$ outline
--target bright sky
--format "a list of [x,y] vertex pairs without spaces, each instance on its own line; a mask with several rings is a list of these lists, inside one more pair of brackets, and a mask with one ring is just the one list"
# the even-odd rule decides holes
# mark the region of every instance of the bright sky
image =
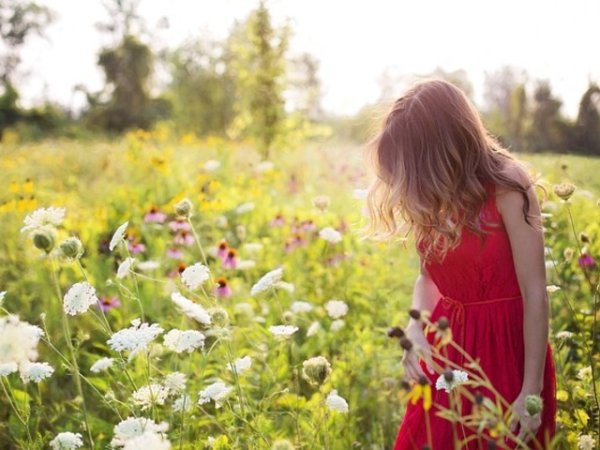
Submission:
[[[466,69],[475,89],[475,100],[481,102],[483,75],[508,64],[526,70],[531,77],[549,79],[555,93],[564,100],[563,112],[573,117],[576,113],[579,101],[590,80],[600,81],[600,60],[597,56],[600,39],[600,2],[596,0],[395,0],[267,0],[276,24],[289,17],[294,33],[291,43],[292,52],[307,51],[318,58],[324,92],[323,105],[326,110],[338,113],[353,113],[366,103],[376,100],[380,93],[379,78],[386,68],[397,74],[428,73],[438,66],[447,71]],[[101,0],[37,0],[56,11],[58,18],[47,32],[48,40],[32,39],[25,51],[23,68],[30,73],[22,85],[22,95],[26,103],[35,102],[46,96],[67,105],[77,105],[82,99],[73,96],[73,87],[79,83],[95,90],[102,86],[102,75],[96,67],[97,50],[108,40],[95,28],[94,23],[107,20]],[[243,19],[259,0],[141,0],[140,8],[150,27],[154,27],[161,17],[168,17],[170,28],[156,33],[163,43],[174,47],[189,37],[208,35],[218,38],[226,37],[234,19]]]

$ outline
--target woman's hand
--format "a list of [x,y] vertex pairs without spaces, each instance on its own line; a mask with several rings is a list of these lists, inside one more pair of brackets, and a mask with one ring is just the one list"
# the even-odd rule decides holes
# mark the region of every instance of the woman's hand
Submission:
[[431,355],[431,347],[425,336],[423,329],[419,323],[415,323],[413,327],[409,325],[406,329],[406,335],[413,345],[413,347],[409,350],[404,352],[402,359],[402,363],[404,368],[404,372],[406,377],[415,381],[419,380],[420,376],[426,376],[419,363],[419,357],[423,358],[427,364],[428,369],[431,374],[434,374],[433,365]]
[[541,424],[542,419],[540,412],[532,416],[527,414],[525,406],[525,400],[528,394],[521,392],[512,404],[513,418],[509,425],[511,432],[515,434],[518,424],[519,426],[519,435],[516,437],[525,443],[529,443],[535,436]]

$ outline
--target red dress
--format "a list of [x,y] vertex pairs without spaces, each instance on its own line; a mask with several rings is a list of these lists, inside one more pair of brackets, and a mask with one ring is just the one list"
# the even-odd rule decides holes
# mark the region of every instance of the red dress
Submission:
[[[448,318],[454,341],[475,359],[479,359],[481,367],[499,393],[511,404],[519,394],[522,384],[524,368],[523,302],[515,270],[510,242],[495,201],[495,186],[489,182],[486,186],[488,196],[479,216],[489,222],[500,223],[500,228],[483,227],[492,232],[486,236],[483,247],[475,234],[463,227],[460,244],[448,253],[442,263],[428,262],[426,268],[442,295],[431,313],[430,321],[435,322],[441,315]],[[541,395],[543,400],[542,423],[536,435],[539,445],[528,442],[531,449],[547,449],[546,443],[555,435],[556,399],[556,375],[551,348],[548,341],[545,364],[543,388]],[[430,375],[421,359],[420,363],[432,386],[432,407],[427,411],[431,433],[430,450],[453,450],[453,423],[436,415],[441,406],[449,409],[449,394],[444,390],[436,390],[435,385],[439,374]],[[409,400],[394,443],[394,450],[421,450],[428,441],[423,400],[419,399],[414,405]],[[471,440],[460,448],[471,450],[488,449],[489,434],[484,430],[484,437]],[[448,359],[464,366],[465,361],[457,350],[446,345]],[[477,435],[474,431],[455,426],[458,441],[464,441],[464,437]],[[473,405],[461,394],[463,416],[470,413]],[[463,386],[471,392],[478,390],[486,397],[495,398],[487,389]],[[516,448],[514,441],[510,441],[496,448]],[[430,332],[426,335],[428,342],[433,343],[434,333]],[[439,359],[435,358],[435,363],[445,366]]]

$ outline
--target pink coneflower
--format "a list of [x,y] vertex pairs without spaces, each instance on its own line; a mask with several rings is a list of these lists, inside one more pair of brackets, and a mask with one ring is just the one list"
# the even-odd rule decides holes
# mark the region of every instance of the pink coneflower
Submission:
[[308,219],[301,222],[301,229],[305,231],[312,231],[316,230],[317,226],[316,225],[313,221],[312,219]]
[[157,207],[152,207],[149,212],[146,213],[144,217],[144,222],[147,223],[157,223],[161,224],[165,222],[167,215],[164,213],[159,211]]
[[301,224],[297,216],[295,216],[291,224],[290,225],[290,229],[291,233],[300,233],[302,230]]
[[181,262],[170,272],[169,272],[168,276],[171,278],[175,278],[180,276],[183,271],[188,267],[187,264]]
[[217,249],[217,256],[221,258],[223,260],[227,255],[228,249],[229,247],[227,242],[225,239],[221,239],[218,244]]
[[232,295],[232,291],[230,287],[228,286],[227,281],[224,277],[219,277],[216,281],[217,286],[214,288],[214,292],[217,297],[224,298],[229,297]]
[[578,261],[580,266],[583,267],[587,267],[591,266],[595,264],[595,260],[591,255],[587,254],[583,254],[579,259]]
[[179,249],[175,247],[172,247],[168,249],[166,254],[168,258],[180,260],[184,258],[184,256],[183,252]]
[[98,303],[99,308],[103,311],[106,312],[112,309],[120,306],[121,304],[120,300],[116,297],[114,296],[108,297],[110,296],[103,296],[105,297],[100,297]]
[[182,219],[178,219],[173,221],[169,222],[169,227],[171,230],[175,232],[180,231],[190,231],[191,228],[189,223],[186,220]]
[[224,258],[222,258],[222,267],[226,268],[235,269],[237,264],[237,253],[235,249],[233,248],[229,248]]
[[182,230],[175,235],[174,239],[174,243],[180,245],[186,245],[190,246],[194,244],[194,237],[188,232],[184,230]]
[[299,247],[306,245],[306,241],[302,236],[300,233],[295,233],[293,237],[290,237],[286,239],[284,246],[284,250],[288,253]]
[[285,223],[285,219],[282,213],[278,213],[269,223],[270,226],[272,227],[276,227],[283,226]]
[[146,246],[142,243],[136,240],[134,241],[129,241],[128,244],[129,251],[133,254],[137,254],[145,251],[146,250]]

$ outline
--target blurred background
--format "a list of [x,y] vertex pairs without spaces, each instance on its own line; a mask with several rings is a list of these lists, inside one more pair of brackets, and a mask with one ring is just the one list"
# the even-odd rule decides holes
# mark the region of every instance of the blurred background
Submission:
[[267,1],[229,0],[216,2],[173,0],[168,3],[136,0],[116,0],[73,2],[66,0],[1,0],[0,132],[10,138],[33,139],[48,135],[74,137],[96,133],[120,133],[133,128],[149,129],[161,123],[180,134],[223,136],[231,140],[250,139],[265,152],[305,138],[329,136],[359,142],[365,141],[386,105],[416,78],[433,75],[451,80],[465,90],[482,112],[488,128],[513,150],[532,152],[548,151],[600,154],[600,60],[594,56],[599,36],[600,3],[594,1],[528,2],[389,2],[378,0],[367,2]]

